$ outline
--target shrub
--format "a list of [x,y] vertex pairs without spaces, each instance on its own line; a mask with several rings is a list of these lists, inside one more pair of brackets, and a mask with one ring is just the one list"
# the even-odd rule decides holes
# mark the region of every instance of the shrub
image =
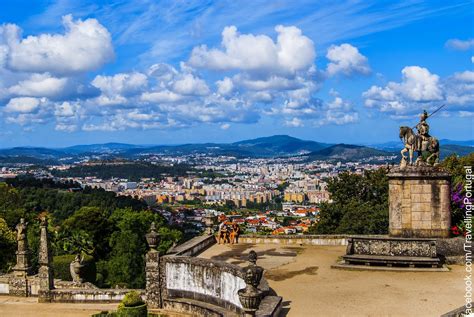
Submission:
[[[54,277],[60,279],[67,281],[72,281],[72,277],[70,273],[70,264],[74,259],[76,255],[62,255],[58,256],[53,256],[53,263]],[[84,281],[88,282],[95,283],[96,277],[96,266],[93,257],[85,255],[83,261],[84,267],[84,271],[83,275]]]
[[120,317],[147,317],[147,307],[140,295],[137,291],[129,291],[124,297],[118,307],[117,314]]
[[140,295],[137,291],[131,291],[127,293],[122,300],[122,302],[125,307],[133,307],[141,305],[145,304],[144,303]]

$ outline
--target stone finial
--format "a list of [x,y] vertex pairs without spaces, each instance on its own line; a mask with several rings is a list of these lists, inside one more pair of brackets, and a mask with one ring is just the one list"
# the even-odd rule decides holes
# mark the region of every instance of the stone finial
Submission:
[[156,232],[156,229],[155,222],[152,222],[150,228],[150,232],[145,235],[147,242],[149,246],[152,251],[155,251],[159,244],[161,239],[160,234]]
[[46,217],[42,217],[40,225],[40,242],[39,251],[38,262],[40,266],[38,274],[39,282],[39,289],[38,294],[40,302],[47,302],[51,301],[51,291],[54,287],[54,278],[52,266],[52,257],[49,236],[47,228],[48,223]]
[[251,249],[248,259],[250,263],[248,266],[243,269],[243,278],[247,286],[243,289],[238,290],[239,299],[245,311],[247,316],[254,316],[260,305],[262,298],[263,292],[258,289],[258,285],[259,285],[263,275],[263,268],[257,265],[256,266],[257,257],[257,253]]

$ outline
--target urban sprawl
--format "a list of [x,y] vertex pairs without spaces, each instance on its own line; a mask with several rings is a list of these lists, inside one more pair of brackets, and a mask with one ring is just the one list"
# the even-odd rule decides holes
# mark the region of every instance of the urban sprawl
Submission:
[[[154,155],[140,160],[151,164],[173,166],[177,164],[188,164],[194,170],[186,176],[177,176],[163,175],[159,178],[142,178],[138,180],[113,177],[106,179],[91,176],[71,177],[58,177],[56,172],[83,166],[98,166],[132,164],[137,161],[105,160],[95,157],[87,157],[73,163],[52,165],[39,167],[28,164],[18,164],[2,167],[0,178],[12,178],[24,174],[32,175],[37,178],[52,178],[56,181],[73,181],[81,186],[69,190],[82,190],[88,186],[114,192],[118,195],[131,196],[145,201],[149,207],[163,215],[172,224],[183,226],[188,233],[197,233],[205,229],[204,219],[206,215],[218,216],[221,221],[226,220],[238,224],[245,233],[266,234],[303,234],[318,220],[319,204],[331,201],[327,188],[328,180],[342,172],[360,173],[381,167],[372,160],[352,162],[332,162],[322,161],[306,162],[299,157],[276,158],[239,158],[228,156],[208,156],[202,154],[175,156]],[[198,174],[194,171],[206,171]]]

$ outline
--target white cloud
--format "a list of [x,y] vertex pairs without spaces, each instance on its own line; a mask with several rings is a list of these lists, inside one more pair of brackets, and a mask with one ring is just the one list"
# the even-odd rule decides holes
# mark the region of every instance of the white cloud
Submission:
[[357,113],[349,102],[342,99],[336,91],[330,91],[335,99],[329,102],[325,102],[320,99],[316,98],[311,95],[311,89],[299,89],[293,94],[293,98],[287,99],[282,107],[272,108],[271,115],[283,116],[285,118],[284,125],[292,127],[302,127],[308,124],[314,126],[320,126],[332,124],[341,125],[357,122],[359,118]]
[[244,75],[241,74],[234,76],[234,81],[244,88],[255,91],[278,90],[292,90],[300,88],[303,86],[305,79],[301,78],[295,78],[289,79],[284,77],[273,75],[263,79],[256,79],[244,74]]
[[5,112],[28,113],[34,112],[35,111],[39,108],[40,104],[46,102],[45,98],[42,99],[29,97],[21,97],[17,98],[12,98],[7,104],[4,109]]
[[292,127],[303,127],[304,125],[303,121],[300,119],[295,117],[289,120],[285,120],[284,124],[287,126]]
[[103,76],[99,75],[95,77],[91,84],[101,90],[106,96],[127,95],[136,92],[143,88],[147,86],[147,76],[141,73],[135,72],[133,73],[119,73],[112,76]]
[[474,39],[461,40],[459,39],[449,39],[445,44],[446,47],[456,50],[464,51],[468,50],[473,47],[474,47]]
[[234,87],[233,82],[229,77],[225,77],[223,78],[225,79],[216,81],[216,84],[218,88],[217,91],[220,95],[224,95],[224,96],[229,94],[233,91]]
[[453,77],[455,80],[467,82],[472,83],[474,83],[474,71],[466,71],[459,73],[455,73]]
[[346,75],[350,75],[354,73],[358,73],[366,75],[370,73],[371,70],[368,64],[368,59],[363,55],[359,52],[357,48],[349,44],[345,43],[338,46],[333,45],[328,48],[326,57],[330,62],[327,66],[326,72],[329,76],[333,76],[339,73]]
[[227,70],[236,69],[245,71],[266,73],[273,72],[289,74],[299,71],[307,69],[312,66],[316,55],[313,43],[310,39],[302,34],[301,30],[293,26],[286,27],[280,25],[274,28],[278,34],[276,43],[267,35],[239,34],[235,26],[229,26],[225,28],[222,33],[222,49],[210,49],[203,45],[193,49],[189,62],[192,66],[218,70]]
[[366,107],[374,108],[382,112],[389,113],[394,119],[402,119],[409,115],[420,112],[424,109],[431,110],[435,109],[443,103],[447,103],[446,111],[452,113],[462,114],[465,109],[471,107],[474,100],[474,71],[469,71],[459,72],[442,79],[437,75],[430,73],[428,69],[415,66],[403,68],[403,72],[402,82],[398,83],[393,82],[389,82],[385,87],[373,86],[363,93]]
[[365,106],[377,108],[383,112],[388,112],[400,115],[411,112],[416,112],[425,107],[425,103],[440,101],[443,99],[443,90],[441,85],[439,76],[431,73],[428,69],[417,66],[408,66],[402,69],[402,79],[401,83],[389,82],[385,87],[373,86],[362,94],[365,99]]
[[48,73],[44,73],[42,74],[33,74],[27,79],[21,81],[8,89],[9,93],[19,96],[40,97],[53,97],[58,95],[62,93],[67,84],[68,80],[67,78],[59,78],[53,77]]
[[41,34],[37,36],[29,36],[25,38],[21,39],[21,30],[15,25],[9,24],[0,27],[4,40],[3,41],[7,46],[7,67],[13,70],[28,72],[48,72],[61,75],[88,71],[97,69],[114,58],[114,53],[110,34],[105,27],[100,24],[96,19],[78,20],[73,20],[72,15],[65,15],[62,21],[65,28],[65,34]]
[[446,102],[452,105],[454,105],[454,109],[458,109],[458,107],[471,107],[474,102],[474,71],[463,71],[465,72],[456,73],[452,76],[447,78],[445,85],[446,98]]
[[158,103],[171,103],[180,101],[184,99],[184,97],[168,90],[162,90],[164,91],[150,92],[146,92],[141,95],[141,99],[142,101]]
[[196,77],[192,74],[188,73],[183,75],[178,79],[174,83],[172,87],[174,91],[179,94],[186,95],[194,95],[201,96],[209,94],[209,89],[205,81],[201,79]]
[[231,125],[227,123],[222,124],[220,127],[222,130],[228,130],[229,129]]

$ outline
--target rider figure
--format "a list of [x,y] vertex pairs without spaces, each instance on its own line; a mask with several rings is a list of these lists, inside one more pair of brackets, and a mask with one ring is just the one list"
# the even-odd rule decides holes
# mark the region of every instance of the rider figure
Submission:
[[418,130],[419,140],[419,144],[417,144],[417,148],[421,151],[426,151],[428,147],[428,144],[430,139],[429,130],[429,126],[426,120],[428,118],[428,114],[425,109],[422,114],[420,116],[420,121],[416,126],[417,132]]

